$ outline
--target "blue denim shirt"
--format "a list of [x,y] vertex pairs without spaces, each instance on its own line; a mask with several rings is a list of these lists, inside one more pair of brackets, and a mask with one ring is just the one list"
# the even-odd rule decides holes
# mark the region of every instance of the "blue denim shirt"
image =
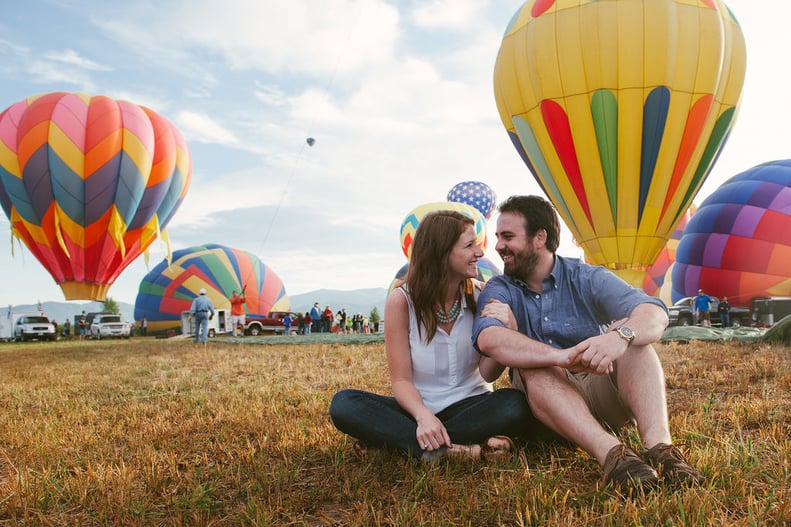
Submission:
[[652,303],[668,310],[661,300],[631,286],[605,268],[586,264],[578,259],[556,256],[552,273],[542,282],[542,293],[530,290],[526,283],[502,274],[488,281],[478,299],[478,312],[474,322],[472,338],[477,350],[477,339],[483,329],[493,326],[503,327],[502,323],[493,318],[481,318],[480,312],[490,299],[496,299],[511,306],[520,332],[535,340],[560,348],[568,348],[590,337],[601,334],[611,322],[628,316],[635,307],[643,303]]

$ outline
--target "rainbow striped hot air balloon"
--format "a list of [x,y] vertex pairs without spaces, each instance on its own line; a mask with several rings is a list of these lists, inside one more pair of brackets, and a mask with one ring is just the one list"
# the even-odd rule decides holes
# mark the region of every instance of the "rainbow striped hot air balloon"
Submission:
[[0,116],[0,204],[10,221],[13,235],[22,240],[60,286],[66,299],[104,300],[110,286],[125,268],[161,234],[168,241],[164,229],[185,197],[191,178],[191,159],[187,145],[180,133],[170,122],[148,108],[102,96],[57,92],[27,98],[7,108]]
[[709,173],[733,123],[745,75],[746,53],[742,31],[733,15],[721,0],[530,0],[520,7],[506,28],[494,69],[494,91],[499,114],[514,146],[564,220],[591,262],[608,267],[637,288],[642,285],[646,268],[653,263]]
[[483,251],[485,251],[488,243],[488,238],[486,218],[475,208],[465,203],[455,202],[436,202],[426,203],[418,206],[413,209],[407,214],[402,222],[400,230],[400,241],[402,250],[405,256],[409,259],[411,254],[411,246],[418,226],[420,222],[425,216],[431,212],[442,210],[450,210],[459,212],[473,219],[476,233],[476,241]]
[[216,244],[207,244],[175,251],[170,262],[164,260],[148,273],[141,282],[135,304],[134,316],[137,321],[146,316],[151,331],[159,332],[180,327],[182,311],[189,310],[194,299],[203,287],[217,309],[230,309],[229,299],[233,290],[244,293],[246,301],[245,307],[248,318],[265,317],[272,311],[290,311],[290,301],[283,283],[279,276],[256,256],[248,252]]

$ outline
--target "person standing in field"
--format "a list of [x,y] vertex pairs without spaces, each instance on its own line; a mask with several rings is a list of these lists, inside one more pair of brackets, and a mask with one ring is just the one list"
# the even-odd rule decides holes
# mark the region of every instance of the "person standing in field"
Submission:
[[240,295],[236,290],[232,290],[232,296],[229,300],[231,307],[230,315],[232,330],[232,336],[236,337],[237,335],[244,336],[245,319],[244,304],[247,302],[243,291]]
[[726,296],[722,300],[719,304],[718,308],[718,312],[720,317],[721,327],[724,328],[730,327],[730,305]]
[[[477,348],[484,354],[512,368],[512,385],[524,392],[536,417],[561,436],[591,454],[601,464],[605,481],[617,487],[652,485],[659,482],[658,470],[665,481],[700,484],[705,478],[692,467],[670,438],[663,368],[652,345],[660,339],[668,323],[667,309],[662,301],[634,288],[606,269],[556,255],[560,232],[557,214],[549,202],[538,196],[513,196],[499,206],[496,249],[504,261],[504,274],[488,281],[478,303],[482,316],[475,319],[473,337]],[[634,422],[645,447],[644,460],[610,431],[618,431],[628,422]],[[486,312],[499,302],[510,305],[518,326],[517,330],[506,326]]]
[[710,316],[711,297],[704,293],[703,289],[699,289],[697,296],[693,298],[695,312],[697,313],[697,322],[703,327],[711,327]]
[[200,342],[206,345],[208,337],[208,322],[213,318],[215,311],[212,301],[206,295],[206,290],[202,288],[199,291],[199,296],[193,300],[190,311],[190,315],[195,322],[194,330],[195,332],[194,343]]
[[312,333],[318,333],[323,332],[322,313],[318,302],[315,302],[313,306],[310,311],[310,318],[312,322],[312,327],[311,329]]
[[[473,220],[464,215],[450,210],[427,214],[419,225],[415,235],[409,269],[405,282],[391,293],[386,301],[387,325],[385,331],[385,346],[393,396],[386,396],[355,389],[344,389],[334,395],[329,410],[332,421],[339,430],[357,439],[355,447],[360,454],[370,448],[387,448],[405,452],[415,458],[430,462],[449,456],[479,458],[495,452],[512,452],[515,440],[524,440],[530,435],[533,419],[522,392],[508,388],[495,390],[484,378],[497,378],[505,368],[492,359],[478,354],[471,344],[471,332],[480,284],[475,279],[478,273],[477,262],[484,254],[477,243]],[[501,304],[503,320],[507,320],[508,307]]]
[[86,338],[88,331],[88,326],[87,317],[85,311],[82,312],[78,321],[78,328],[79,340],[83,340]]

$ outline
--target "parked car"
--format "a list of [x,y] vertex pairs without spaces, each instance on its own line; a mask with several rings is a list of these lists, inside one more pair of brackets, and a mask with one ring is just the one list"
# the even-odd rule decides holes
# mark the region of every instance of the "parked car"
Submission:
[[17,341],[34,340],[33,339],[54,341],[56,338],[56,331],[54,326],[45,315],[15,315],[16,319],[14,323],[14,339]]
[[120,315],[111,313],[94,313],[90,323],[90,336],[94,339],[110,338],[114,337],[119,338],[129,338],[131,334],[130,323],[122,321]]
[[[669,326],[692,326],[694,321],[692,307],[695,297],[685,297],[668,307],[669,313]],[[750,309],[731,305],[730,312],[730,327],[751,326],[751,318]],[[719,303],[719,299],[715,297],[711,296],[710,313],[710,319],[712,326],[721,326],[720,315],[718,311]]]
[[258,336],[264,333],[284,334],[285,330],[284,319],[287,313],[291,316],[292,321],[290,334],[297,334],[297,321],[296,314],[292,312],[282,311],[275,311],[270,313],[265,317],[257,316],[248,314],[246,318],[245,333],[254,336]]

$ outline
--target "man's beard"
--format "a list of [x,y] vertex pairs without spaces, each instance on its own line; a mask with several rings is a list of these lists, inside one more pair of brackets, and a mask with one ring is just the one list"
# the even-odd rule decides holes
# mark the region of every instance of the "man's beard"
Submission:
[[526,281],[538,265],[538,255],[533,249],[526,249],[517,253],[510,252],[513,256],[512,261],[508,263],[504,263],[504,273],[510,277]]

